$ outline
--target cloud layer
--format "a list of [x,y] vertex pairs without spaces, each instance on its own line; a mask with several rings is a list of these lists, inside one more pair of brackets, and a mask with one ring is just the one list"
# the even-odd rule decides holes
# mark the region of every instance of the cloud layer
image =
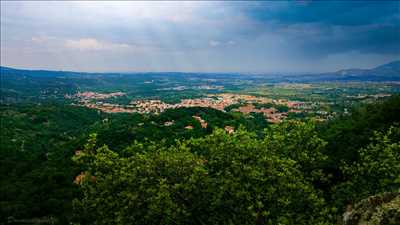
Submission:
[[355,1],[309,1],[287,2],[282,1],[260,2],[47,2],[9,2],[1,2],[1,65],[29,68],[95,71],[181,71],[216,72],[315,72],[354,67],[366,68],[400,58],[400,3],[396,1],[367,2]]

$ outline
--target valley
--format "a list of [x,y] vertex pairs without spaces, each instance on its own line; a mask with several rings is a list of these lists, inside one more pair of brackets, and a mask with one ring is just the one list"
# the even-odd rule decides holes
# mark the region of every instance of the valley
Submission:
[[[154,73],[128,74],[93,74],[74,72],[44,71],[30,71],[1,67],[0,107],[1,125],[1,208],[0,213],[10,224],[19,221],[41,221],[45,223],[65,224],[71,221],[85,221],[93,215],[92,203],[107,197],[110,188],[119,188],[108,182],[109,176],[128,179],[131,187],[158,190],[151,195],[138,190],[131,192],[147,196],[146,204],[155,193],[173,195],[182,191],[164,190],[158,184],[150,183],[137,186],[139,179],[159,179],[187,188],[194,187],[185,195],[205,210],[210,210],[209,205],[217,204],[211,209],[222,213],[229,201],[220,199],[224,206],[204,200],[209,196],[228,192],[218,190],[238,187],[229,191],[235,192],[242,188],[251,193],[248,179],[265,179],[234,168],[236,162],[252,171],[264,170],[256,159],[266,160],[285,170],[285,177],[298,186],[291,190],[284,179],[270,183],[254,182],[256,188],[270,188],[286,187],[293,195],[281,194],[291,200],[290,207],[302,207],[295,194],[300,190],[311,190],[311,196],[319,196],[314,200],[305,199],[314,209],[325,208],[327,212],[321,217],[316,217],[316,221],[334,221],[350,201],[356,201],[385,189],[387,183],[360,173],[353,174],[345,171],[356,171],[352,166],[365,148],[373,148],[372,138],[376,132],[386,132],[390,129],[395,129],[399,120],[399,107],[400,80],[386,81],[322,81],[313,82],[289,80],[285,77],[234,74]],[[160,173],[149,168],[170,169],[174,175],[153,175],[124,178],[125,164],[129,167],[134,164],[143,168],[131,173]],[[396,156],[385,155],[381,160],[390,163],[387,175],[375,175],[384,179],[396,177]],[[180,174],[181,164],[174,165],[175,157],[181,160],[190,179],[196,179],[194,186],[186,186],[185,175]],[[85,200],[79,197],[94,184],[102,187]],[[232,182],[236,180],[228,174],[235,171],[239,183],[212,185],[213,180]],[[208,185],[209,191],[198,193],[199,198],[190,195],[199,191],[196,186]],[[127,203],[142,215],[153,211],[141,211],[134,201]],[[172,165],[152,165],[157,157],[166,157],[161,160]],[[397,143],[396,134],[380,133],[390,138],[390,143]],[[198,165],[198,171],[208,171],[201,175],[191,170],[189,165]],[[361,191],[353,192],[358,189],[357,182],[369,182]],[[92,169],[94,160],[106,173]],[[250,207],[253,203],[240,197],[234,197]],[[203,213],[194,217],[214,221],[220,217],[202,218]],[[263,199],[271,204],[277,204],[283,199],[273,200]],[[108,167],[108,163],[116,163],[120,166]],[[95,220],[102,218],[102,214],[96,214]],[[350,194],[340,195],[349,188]],[[271,218],[281,214],[286,212],[276,212]],[[130,222],[129,217],[123,217],[126,223]],[[182,215],[169,215],[182,219]],[[224,154],[223,158],[219,158],[218,154]],[[388,182],[396,188],[396,183]],[[180,203],[185,208],[191,206]],[[228,154],[233,148],[235,153]],[[309,156],[301,155],[306,151]],[[174,202],[182,201],[178,197]],[[72,205],[79,200],[79,205]],[[83,157],[90,161],[82,161]],[[102,203],[106,207],[113,206]]]

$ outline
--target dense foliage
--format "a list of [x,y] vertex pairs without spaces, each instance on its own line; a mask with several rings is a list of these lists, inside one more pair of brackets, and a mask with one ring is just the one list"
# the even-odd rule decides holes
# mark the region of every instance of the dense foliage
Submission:
[[[316,137],[309,124],[294,122],[289,125],[294,127],[288,132],[282,133],[280,127],[273,128],[274,137],[268,136],[263,139],[257,139],[255,134],[240,129],[231,136],[221,129],[208,136],[180,142],[173,146],[167,147],[154,143],[143,145],[137,143],[125,149],[123,157],[104,146],[94,150],[94,139],[90,140],[84,151],[74,159],[87,168],[81,182],[84,195],[82,199],[76,201],[76,207],[83,221],[95,224],[311,224],[324,224],[328,211],[324,201],[302,171],[310,163],[321,160],[318,153],[324,142]],[[279,144],[269,140],[273,138],[279,139],[296,135],[304,130],[306,141],[289,143],[283,150]],[[285,154],[292,149],[304,149],[304,153]]]
[[[89,134],[93,132],[97,132],[99,144],[106,144],[116,151],[124,148],[134,141],[159,141],[163,139],[165,144],[173,144],[175,139],[183,139],[193,137],[200,137],[211,133],[214,128],[229,125],[235,127],[242,125],[251,130],[261,130],[267,126],[265,118],[245,118],[238,114],[227,114],[216,110],[205,108],[186,108],[170,110],[160,115],[120,114],[105,114],[87,108],[57,104],[49,104],[37,105],[32,104],[28,105],[0,105],[1,125],[0,140],[1,144],[0,159],[0,222],[5,221],[9,218],[32,218],[55,217],[62,222],[66,222],[72,213],[72,200],[77,193],[77,188],[72,182],[79,170],[71,161],[71,156],[83,146]],[[200,123],[191,116],[200,116],[210,124],[207,129],[201,128]],[[164,126],[165,121],[176,121],[172,126]],[[187,125],[193,125],[193,130],[185,129]]]
[[0,141],[1,145],[0,158],[0,223],[9,217],[26,218],[48,216],[69,217],[71,213],[71,202],[67,199],[72,199],[76,190],[70,181],[77,171],[73,169],[73,165],[69,159],[76,146],[84,143],[85,137],[80,135],[86,132],[89,126],[102,117],[95,111],[60,105],[37,106],[33,105],[20,106],[22,107],[1,106],[1,124]]
[[[348,205],[352,205],[364,198],[385,192],[400,192],[400,96],[395,96],[387,100],[356,107],[350,113],[324,123],[308,120],[294,120],[275,125],[268,124],[262,115],[256,114],[246,116],[233,112],[227,113],[205,108],[188,108],[168,110],[159,115],[121,114],[106,114],[84,108],[57,104],[27,105],[1,105],[0,198],[0,223],[27,218],[54,218],[58,224],[76,223],[82,224],[334,224]],[[209,127],[203,128],[193,116],[198,116],[207,121]],[[223,130],[224,126],[232,126],[235,130],[231,135]],[[175,121],[170,127],[164,124],[169,121]],[[194,129],[185,129],[190,124]]]
[[400,126],[395,127],[391,127],[386,133],[376,132],[370,143],[367,147],[359,149],[357,152],[359,156],[359,160],[351,164],[345,163],[341,163],[341,169],[346,179],[346,181],[335,186],[336,200],[346,199],[351,200],[363,198],[363,197],[387,191],[396,191],[400,186]]
[[319,184],[329,179],[329,174],[325,174],[323,170],[328,158],[323,152],[326,142],[319,138],[313,123],[291,121],[270,127],[262,138],[258,138],[254,133],[240,129],[231,135],[220,129],[205,137],[186,140],[167,147],[158,142],[142,143],[137,142],[118,153],[112,151],[106,146],[96,147],[95,135],[90,139],[83,152],[73,158],[83,167],[79,182],[84,195],[74,201],[79,221],[83,224],[251,224],[333,224],[336,219],[337,212],[344,210],[335,206],[342,205],[351,201],[355,202],[371,195],[388,191],[397,192],[400,187],[400,127],[392,127],[385,133],[377,133],[371,143],[365,148],[359,149],[360,160],[350,165],[343,163],[341,167],[348,180],[333,187],[335,200],[324,198],[324,190]]

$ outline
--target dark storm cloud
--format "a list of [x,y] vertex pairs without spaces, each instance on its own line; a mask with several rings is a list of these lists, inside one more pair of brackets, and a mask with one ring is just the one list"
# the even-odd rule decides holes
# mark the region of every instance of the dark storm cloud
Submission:
[[281,4],[281,7],[270,8],[271,2],[260,3],[247,8],[247,14],[258,20],[264,21],[277,20],[283,24],[304,23],[311,23],[315,22],[322,23],[329,25],[340,25],[349,26],[364,25],[382,21],[393,23],[396,21],[386,21],[386,19],[394,16],[398,17],[399,9],[399,1],[310,1],[303,4],[300,2],[293,1],[289,3],[286,2],[282,3],[277,2],[276,4]]
[[[281,7],[271,8],[268,3],[261,3],[256,6],[249,7],[245,10],[248,16],[268,26],[275,23],[273,32],[291,33],[289,37],[294,41],[299,39],[299,45],[306,49],[311,50],[312,54],[318,55],[318,53],[323,54],[335,53],[343,51],[358,51],[364,53],[385,53],[398,54],[400,47],[400,1],[311,1],[302,3],[301,2],[281,3]],[[312,32],[312,36],[306,35]],[[293,29],[292,33],[287,31]]]

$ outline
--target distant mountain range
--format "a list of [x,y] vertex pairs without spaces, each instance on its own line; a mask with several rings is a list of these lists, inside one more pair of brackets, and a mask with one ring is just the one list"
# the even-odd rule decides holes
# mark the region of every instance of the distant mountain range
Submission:
[[[314,74],[267,76],[267,75],[263,77],[259,75],[255,78],[275,82],[315,82],[338,81],[344,82],[349,81],[400,81],[400,59],[371,69],[346,69],[333,72]],[[132,74],[144,74],[178,76],[191,75],[202,76],[201,73],[160,72],[161,73],[152,72],[154,73],[95,73],[77,72],[59,71],[15,69],[13,68],[0,66],[0,72],[1,76],[21,76],[19,75],[34,77],[86,77],[88,78],[92,76],[122,76]],[[204,73],[204,76],[211,77],[214,75],[218,77],[221,76],[228,78],[230,74],[228,73]],[[243,75],[242,78],[247,79],[252,78],[252,75]],[[233,77],[238,78],[238,73],[231,74]]]
[[321,81],[400,81],[400,60],[395,61],[370,69],[347,69],[341,70],[334,72],[315,74],[308,74],[292,76],[284,76],[289,81],[308,81],[312,82]]

